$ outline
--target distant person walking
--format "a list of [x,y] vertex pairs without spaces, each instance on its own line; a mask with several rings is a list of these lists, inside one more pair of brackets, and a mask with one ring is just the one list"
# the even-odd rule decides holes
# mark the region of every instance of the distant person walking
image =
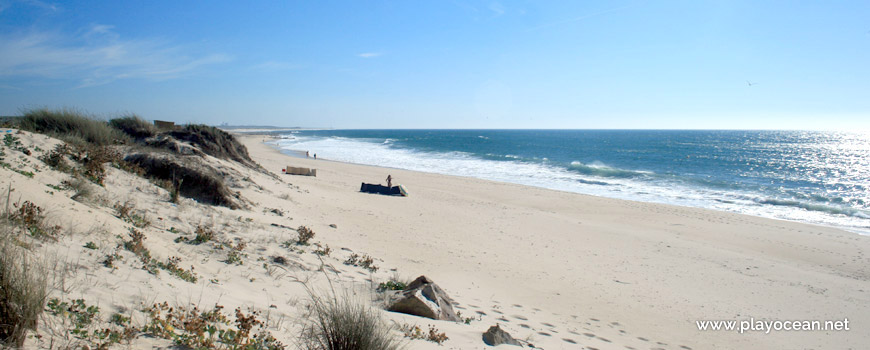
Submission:
[[317,157],[316,152],[315,154],[314,152],[313,157],[316,161]]
[[386,178],[387,183],[387,187],[392,187],[391,184],[392,179],[391,175],[387,175],[389,176]]
[[310,155],[309,151],[306,151],[306,156],[307,158],[311,156]]

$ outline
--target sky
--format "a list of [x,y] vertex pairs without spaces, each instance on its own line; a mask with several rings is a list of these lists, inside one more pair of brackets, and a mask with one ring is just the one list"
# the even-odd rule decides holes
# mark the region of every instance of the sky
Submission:
[[347,128],[469,128],[482,129],[529,128],[582,129],[759,129],[870,130],[870,2],[864,1],[268,1],[94,1],[0,0],[0,115],[18,115],[33,108],[74,109],[103,119],[132,114],[145,118],[190,123]]

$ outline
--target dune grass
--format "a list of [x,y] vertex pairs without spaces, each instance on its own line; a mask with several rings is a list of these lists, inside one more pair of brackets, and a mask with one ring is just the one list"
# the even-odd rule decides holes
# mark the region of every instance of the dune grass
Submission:
[[20,127],[26,130],[55,136],[68,142],[75,143],[79,139],[95,145],[107,145],[119,142],[126,142],[129,138],[120,131],[109,126],[107,122],[99,120],[70,109],[53,110],[45,109],[34,109],[26,112],[20,122]]
[[218,128],[201,124],[188,124],[182,128],[168,132],[169,134],[179,140],[186,141],[196,145],[205,153],[220,159],[224,159],[233,160],[252,167],[257,167],[256,163],[251,159],[248,153],[247,148],[236,140],[234,136]]
[[383,322],[376,310],[369,305],[359,302],[354,302],[353,298],[323,297],[312,296],[313,310],[312,320],[303,330],[300,341],[302,346],[307,349],[317,350],[391,350],[403,348],[402,343],[395,337],[391,333],[392,328]]
[[151,123],[135,115],[131,115],[113,119],[109,120],[109,125],[114,128],[137,140],[139,140],[154,136],[158,133],[157,128]]
[[29,255],[27,250],[19,245],[12,226],[6,219],[0,222],[0,321],[0,348],[9,347],[21,347],[26,339],[27,332],[36,329],[39,317],[43,310],[48,292],[47,271]]

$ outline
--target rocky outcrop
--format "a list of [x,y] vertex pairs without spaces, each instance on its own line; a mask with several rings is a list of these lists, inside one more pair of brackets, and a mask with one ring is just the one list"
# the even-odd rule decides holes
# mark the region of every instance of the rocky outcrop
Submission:
[[451,300],[447,294],[437,285],[425,276],[420,276],[412,282],[403,290],[398,295],[399,299],[387,309],[390,311],[414,315],[439,320],[460,321],[460,319],[455,313],[451,305]]
[[520,346],[523,346],[508,333],[500,328],[498,324],[490,327],[483,335],[483,340],[487,345],[494,346],[505,344]]

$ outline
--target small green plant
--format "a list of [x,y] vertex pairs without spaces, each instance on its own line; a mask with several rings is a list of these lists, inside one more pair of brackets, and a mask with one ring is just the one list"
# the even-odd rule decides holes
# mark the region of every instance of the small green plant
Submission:
[[60,230],[60,226],[52,226],[45,224],[45,220],[44,209],[29,201],[14,203],[15,210],[13,211],[11,216],[12,222],[16,223],[21,226],[22,230],[37,238],[44,239],[56,240]]
[[83,299],[77,299],[69,303],[54,298],[48,302],[47,307],[49,314],[63,318],[65,325],[68,321],[70,328],[68,332],[77,339],[93,344],[95,349],[106,350],[112,345],[124,341],[128,342],[134,338],[138,330],[130,325],[130,319],[119,314],[114,314],[111,320],[112,326],[104,328],[98,327],[95,323],[100,322],[100,309],[92,305],[87,305]]
[[171,257],[164,263],[160,262],[156,262],[157,267],[164,270],[168,271],[170,274],[190,283],[196,283],[198,279],[198,275],[193,271],[195,269],[191,266],[190,270],[185,270],[179,266],[180,261],[181,259],[177,257]]
[[133,204],[131,202],[127,201],[122,204],[120,202],[116,202],[116,204],[112,207],[115,209],[116,213],[116,217],[120,218],[124,218],[129,216],[134,208]]
[[[194,245],[199,245],[211,241],[215,240],[215,232],[209,227],[198,225],[195,231],[195,236],[193,239],[189,239],[183,236],[176,238],[175,241],[177,243],[183,242]],[[176,233],[181,233],[173,227],[169,228],[169,232]],[[223,248],[222,244],[218,247]]]
[[[124,242],[123,245],[125,249],[132,252],[138,257],[143,264],[143,269],[152,274],[158,274],[160,270],[165,270],[174,276],[188,282],[194,283],[198,280],[198,276],[193,270],[193,265],[189,271],[181,268],[179,264],[181,259],[177,257],[171,257],[165,262],[161,262],[151,257],[150,251],[144,245],[145,235],[140,231],[130,227],[129,236],[130,240]],[[107,257],[103,264],[108,267],[114,267],[113,261],[120,257],[115,254]]]
[[463,317],[461,311],[457,311],[456,314],[457,318],[459,318],[464,323],[468,325],[472,323],[471,322],[475,320],[473,317]]
[[17,169],[10,169],[26,177],[31,178],[35,175],[33,172],[29,171],[25,171]]
[[322,245],[319,243],[313,243],[316,248],[313,252],[315,254],[321,256],[329,256],[332,252],[331,248],[327,245],[326,244]]
[[374,265],[374,260],[371,256],[367,255],[361,256],[353,252],[344,262],[345,265],[348,265],[362,267],[372,272],[375,272],[380,268]]
[[90,241],[83,246],[88,249],[95,250],[99,248],[94,242]]
[[227,264],[238,265],[243,265],[243,258],[247,256],[243,251],[247,244],[247,243],[242,240],[238,240],[238,241],[235,245],[230,241],[225,241],[220,243],[219,248],[220,249],[228,248],[227,258],[223,261]]
[[31,155],[31,151],[23,146],[19,138],[16,136],[8,133],[4,135],[3,142],[5,146],[23,153],[27,155]]
[[63,302],[56,298],[52,298],[48,303],[48,311],[53,315],[58,316],[62,316],[69,319],[73,328],[68,331],[77,338],[84,339],[88,338],[90,334],[89,329],[94,320],[99,313],[99,308],[93,305],[88,306],[83,299],[77,299],[72,301],[72,303]]
[[110,323],[122,326],[129,325],[131,321],[131,319],[130,318],[119,313],[114,313],[110,318]]
[[429,329],[428,333],[423,331],[420,327],[416,325],[412,326],[405,324],[406,325],[400,326],[400,330],[403,332],[404,336],[413,340],[420,339],[428,341],[434,342],[440,345],[444,342],[449,339],[444,332],[440,332],[433,325],[429,325]]
[[230,318],[223,314],[223,307],[219,305],[208,311],[200,310],[196,307],[189,308],[183,307],[170,307],[167,302],[152,305],[144,310],[147,314],[148,323],[142,330],[154,336],[171,340],[178,345],[194,349],[216,349],[220,348],[244,350],[251,349],[276,350],[286,348],[283,344],[277,341],[269,332],[265,330],[263,322],[257,319],[259,315],[256,311],[246,315],[239,307],[235,311],[235,321],[231,323]]
[[130,240],[123,242],[123,247],[127,250],[133,253],[140,258],[144,262],[150,259],[151,255],[149,250],[144,246],[144,240],[148,238],[140,231],[133,228],[129,228],[129,234]]
[[297,240],[297,244],[304,245],[308,245],[308,243],[315,235],[314,231],[309,228],[305,226],[299,226],[297,229],[298,236]]
[[114,253],[108,255],[103,259],[102,264],[106,267],[111,269],[115,269],[117,268],[116,263],[116,261],[119,261],[123,259],[119,252],[115,251]]
[[202,226],[201,225],[196,227],[195,234],[195,238],[188,243],[198,245],[212,240],[215,238],[215,234],[211,228]]
[[134,207],[132,203],[128,201],[122,204],[118,202],[113,206],[116,211],[116,216],[120,218],[126,222],[131,224],[135,227],[140,228],[144,228],[150,226],[150,221],[145,217],[139,214],[134,211]]
[[128,234],[131,239],[123,242],[123,247],[127,250],[135,254],[143,265],[142,268],[152,274],[157,275],[159,272],[159,267],[156,260],[152,258],[149,250],[144,245],[144,241],[147,237],[141,232],[131,227]]
[[381,292],[391,290],[396,290],[400,291],[405,289],[407,286],[407,284],[401,281],[389,280],[390,281],[380,283],[378,287],[377,286],[377,291]]
[[58,144],[53,150],[45,153],[37,158],[53,169],[63,172],[70,172],[73,168],[66,162],[65,155],[69,154],[71,151],[68,145],[64,144]]
[[6,147],[13,148],[21,147],[21,143],[18,137],[8,133],[4,135],[3,142]]
[[[123,162],[121,155],[118,151],[109,146],[104,146],[86,145],[78,150],[79,156],[75,157],[82,165],[83,175],[96,184],[103,186],[106,174],[104,163],[108,163],[117,164]],[[84,157],[81,156],[84,153]]]

